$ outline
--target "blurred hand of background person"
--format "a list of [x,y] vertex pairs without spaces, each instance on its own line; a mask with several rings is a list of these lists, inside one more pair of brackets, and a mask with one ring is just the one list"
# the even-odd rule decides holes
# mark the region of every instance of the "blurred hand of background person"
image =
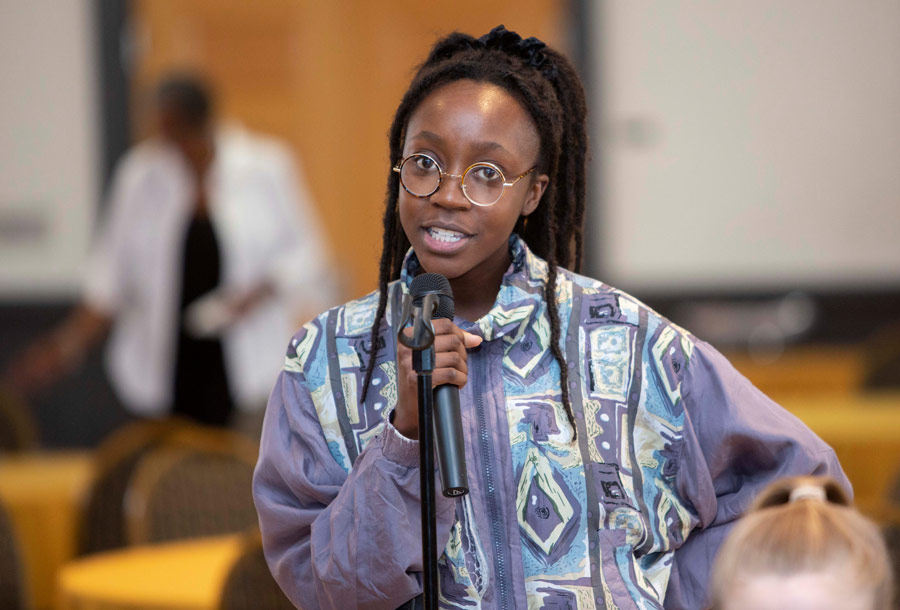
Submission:
[[35,393],[51,384],[60,377],[71,373],[81,364],[87,351],[106,337],[113,320],[103,313],[86,305],[79,305],[56,330],[37,340],[9,364],[3,375],[4,381],[7,386],[27,396]]
[[219,335],[242,318],[252,313],[254,309],[267,300],[276,296],[276,289],[271,282],[261,282],[251,288],[239,291],[215,290],[208,293],[191,303],[186,309],[184,321],[187,332],[196,337],[210,337]]

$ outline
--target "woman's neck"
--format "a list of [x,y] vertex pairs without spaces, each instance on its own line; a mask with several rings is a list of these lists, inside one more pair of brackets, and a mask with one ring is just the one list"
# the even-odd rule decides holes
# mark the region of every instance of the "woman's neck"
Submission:
[[504,257],[499,259],[489,267],[476,267],[460,277],[450,280],[450,284],[453,291],[455,308],[455,315],[469,321],[476,321],[485,315],[493,308],[503,280],[504,275],[509,266],[511,260],[508,254]]

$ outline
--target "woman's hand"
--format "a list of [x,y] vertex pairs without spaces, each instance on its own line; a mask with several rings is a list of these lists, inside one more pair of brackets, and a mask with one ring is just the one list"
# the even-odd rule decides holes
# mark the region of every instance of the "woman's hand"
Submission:
[[[482,338],[463,331],[448,319],[432,319],[434,331],[435,366],[432,375],[432,387],[447,384],[463,387],[467,381],[467,349],[481,345]],[[417,375],[412,365],[412,350],[398,343],[397,366],[398,400],[393,416],[393,424],[402,435],[411,439],[418,439]],[[410,334],[412,329],[406,329]]]

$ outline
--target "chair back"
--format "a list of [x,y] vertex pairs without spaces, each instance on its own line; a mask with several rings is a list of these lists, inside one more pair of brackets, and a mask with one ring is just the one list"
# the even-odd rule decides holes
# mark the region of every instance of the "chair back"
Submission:
[[893,607],[900,607],[900,469],[895,475],[894,483],[889,489],[885,499],[886,505],[885,513],[880,520],[882,524],[882,530],[892,567],[893,574],[895,599]]
[[0,452],[15,452],[36,448],[38,441],[37,426],[24,400],[14,391],[0,384]]
[[23,564],[16,534],[10,518],[5,508],[0,503],[0,608],[7,610],[24,610],[27,606]]
[[249,534],[239,557],[230,570],[226,579],[221,596],[219,610],[294,610],[294,606],[284,594],[272,576],[264,557],[258,529]]
[[82,555],[124,547],[127,543],[126,523],[124,503],[129,482],[139,461],[150,449],[163,443],[168,435],[190,425],[181,420],[141,420],[123,426],[107,437],[97,450],[96,465],[96,475],[84,500],[78,536],[78,554]]
[[140,544],[238,532],[259,525],[251,492],[252,477],[259,447],[241,435],[227,431],[202,428],[180,431],[168,436],[165,444],[148,451],[140,460],[126,494],[126,527],[130,544]]

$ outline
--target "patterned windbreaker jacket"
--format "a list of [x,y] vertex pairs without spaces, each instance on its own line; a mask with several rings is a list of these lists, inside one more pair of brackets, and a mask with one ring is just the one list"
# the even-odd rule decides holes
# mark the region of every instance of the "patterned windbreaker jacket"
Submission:
[[[831,474],[850,489],[832,450],[798,420],[760,393],[715,350],[630,297],[596,281],[560,269],[557,292],[563,346],[577,428],[575,441],[561,401],[559,368],[549,349],[550,327],[542,294],[548,266],[515,235],[509,240],[512,258],[493,309],[476,323],[455,319],[460,328],[485,339],[468,354],[468,383],[460,391],[470,493],[461,500],[437,496],[438,540],[445,543],[439,562],[441,607],[472,609],[704,608],[712,559],[728,528],[767,482],[791,474]],[[386,420],[396,401],[395,338],[400,299],[420,267],[413,253],[406,256],[401,279],[391,284],[388,310],[375,348],[368,341],[377,305],[377,292],[329,311],[304,326],[295,336],[268,405],[253,486],[267,560],[279,584],[301,608],[398,608],[422,591],[418,443],[402,437]],[[374,348],[377,365],[366,401],[360,400],[365,369]]]

